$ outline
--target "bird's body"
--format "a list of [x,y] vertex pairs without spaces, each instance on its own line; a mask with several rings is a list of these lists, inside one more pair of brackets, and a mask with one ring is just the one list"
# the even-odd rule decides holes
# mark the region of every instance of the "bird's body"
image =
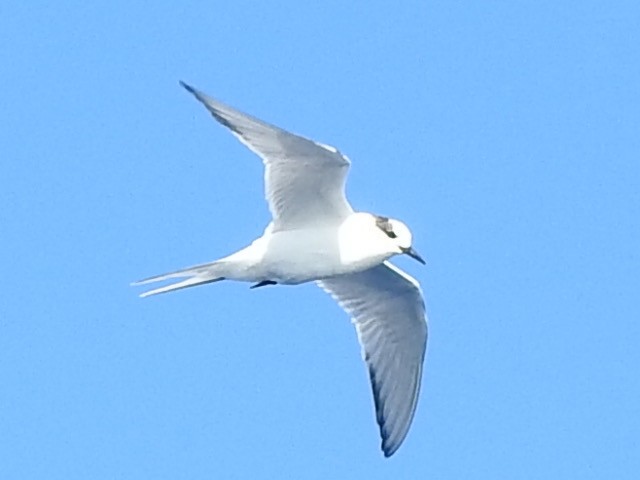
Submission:
[[[369,225],[373,225],[376,218],[369,213],[354,213],[334,224],[330,223],[311,228],[274,231],[273,224],[269,225],[263,235],[246,247],[230,255],[213,262],[192,267],[168,274],[152,277],[139,282],[139,284],[149,283],[167,279],[184,277],[191,274],[201,277],[204,282],[215,278],[251,282],[271,281],[282,285],[293,285],[366,270],[389,258],[392,254],[378,248],[377,244],[371,241]],[[180,283],[147,292],[142,295],[147,296],[180,288]]]
[[361,215],[355,213],[335,225],[324,225],[311,229],[303,229],[274,231],[269,227],[264,235],[245,248],[226,258],[230,265],[236,265],[248,275],[237,278],[233,272],[223,276],[230,279],[250,281],[271,280],[281,284],[298,284],[363,270],[375,266],[387,258],[383,253],[372,257],[363,248],[358,249],[358,241],[362,235],[362,231],[354,230],[355,217]]
[[364,212],[354,212],[344,196],[344,186],[350,161],[335,148],[314,142],[258,120],[216,101],[187,85],[182,85],[202,102],[218,121],[230,129],[239,140],[260,156],[265,164],[265,189],[273,218],[263,235],[241,250],[212,262],[149,278],[135,284],[144,284],[167,280],[183,279],[141,294],[147,296],[224,280],[252,282],[254,287],[277,284],[292,285],[313,281],[333,296],[353,318],[370,374],[385,456],[393,454],[405,438],[416,407],[427,336],[426,316],[420,288],[415,280],[387,261],[392,256],[405,253],[424,263],[412,247],[412,235],[403,222]]

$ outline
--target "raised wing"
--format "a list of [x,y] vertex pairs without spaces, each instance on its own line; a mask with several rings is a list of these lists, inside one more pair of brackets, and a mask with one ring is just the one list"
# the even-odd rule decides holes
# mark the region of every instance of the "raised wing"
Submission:
[[419,285],[414,279],[390,263],[385,263],[362,272],[336,277],[316,282],[325,290],[333,296],[344,310],[351,315],[361,344],[363,357],[368,367],[373,392],[377,421],[382,439],[382,450],[388,458],[399,448],[406,436],[415,412],[420,386],[427,336],[427,325],[424,303]]
[[245,145],[262,158],[265,168],[265,193],[273,219],[275,231],[294,229],[310,224],[336,223],[347,216],[353,211],[345,197],[344,189],[350,161],[336,149],[293,134],[243,113],[211,98],[181,81],[182,86],[194,95],[208,109],[215,119],[228,128]]

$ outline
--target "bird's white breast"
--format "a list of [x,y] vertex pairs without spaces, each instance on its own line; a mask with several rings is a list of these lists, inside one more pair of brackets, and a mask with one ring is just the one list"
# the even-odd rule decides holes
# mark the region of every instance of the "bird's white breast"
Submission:
[[264,278],[284,284],[296,284],[365,270],[374,266],[389,258],[389,253],[380,251],[369,241],[368,232],[346,220],[339,225],[315,228],[281,231],[274,233],[267,231],[259,241],[264,252],[260,265],[261,274]]

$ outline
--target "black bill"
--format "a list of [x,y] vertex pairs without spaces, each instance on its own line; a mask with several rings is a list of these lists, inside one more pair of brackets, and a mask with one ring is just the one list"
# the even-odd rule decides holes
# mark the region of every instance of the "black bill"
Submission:
[[424,265],[426,265],[426,263],[424,259],[418,254],[416,250],[414,250],[412,246],[407,248],[401,248],[402,253],[403,253],[413,258]]

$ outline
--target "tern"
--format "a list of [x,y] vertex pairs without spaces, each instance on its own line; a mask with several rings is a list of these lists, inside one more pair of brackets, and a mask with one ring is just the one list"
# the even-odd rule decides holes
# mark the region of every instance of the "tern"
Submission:
[[241,112],[210,97],[184,82],[179,83],[199,100],[220,124],[226,127],[247,147],[261,158],[265,167],[265,191],[272,219],[261,237],[239,251],[215,261],[144,279],[132,285],[140,285],[175,279],[179,281],[142,293],[144,297],[224,280],[252,282],[251,289],[272,285],[294,285],[312,281],[331,295],[352,318],[370,378],[382,450],[386,457],[393,455],[404,441],[415,413],[420,388],[427,338],[427,320],[422,292],[416,280],[388,261],[393,255],[406,254],[424,265],[424,261],[412,246],[412,235],[408,227],[399,220],[370,213],[354,211],[345,196],[345,186],[350,160],[335,148],[294,134]]

